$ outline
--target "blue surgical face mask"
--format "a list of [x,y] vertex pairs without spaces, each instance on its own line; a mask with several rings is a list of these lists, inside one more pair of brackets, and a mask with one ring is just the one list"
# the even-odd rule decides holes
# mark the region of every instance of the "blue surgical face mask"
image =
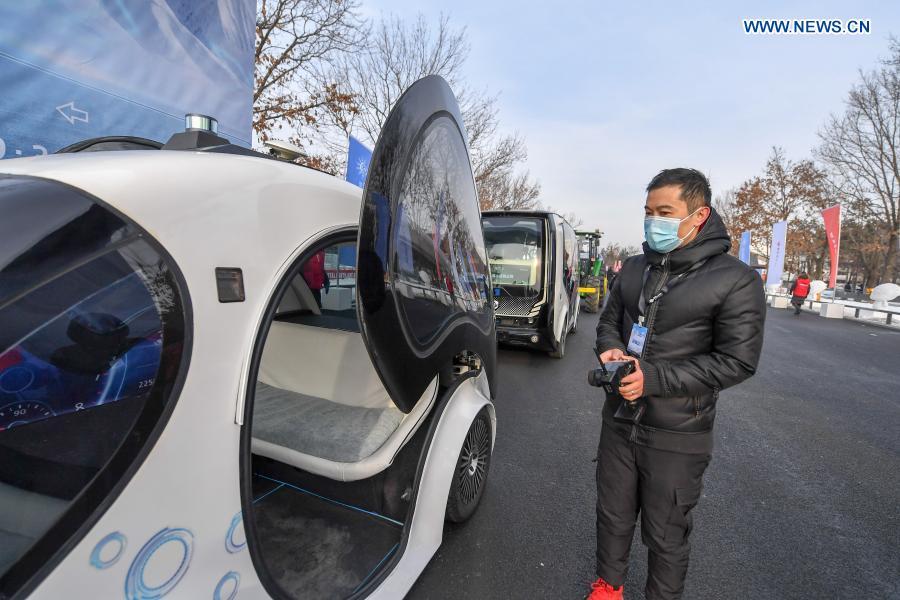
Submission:
[[664,217],[646,216],[644,226],[645,234],[645,238],[650,248],[657,252],[665,254],[674,250],[680,246],[684,239],[686,239],[696,227],[692,227],[686,236],[682,237],[678,237],[678,231],[681,223],[685,220],[693,216],[697,211],[695,211],[683,219]]

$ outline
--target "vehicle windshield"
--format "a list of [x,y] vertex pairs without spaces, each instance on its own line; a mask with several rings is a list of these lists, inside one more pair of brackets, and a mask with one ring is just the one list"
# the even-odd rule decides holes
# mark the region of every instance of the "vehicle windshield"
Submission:
[[544,228],[542,219],[530,217],[501,216],[483,218],[483,227],[495,296],[509,295],[523,297],[534,297],[542,291],[544,246]]

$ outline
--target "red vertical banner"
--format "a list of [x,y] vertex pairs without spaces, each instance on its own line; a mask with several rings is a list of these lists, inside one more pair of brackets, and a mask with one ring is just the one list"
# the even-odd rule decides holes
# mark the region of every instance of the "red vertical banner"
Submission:
[[834,289],[836,285],[836,281],[839,258],[841,227],[841,205],[839,204],[822,211],[824,221],[830,256],[830,265],[829,288]]

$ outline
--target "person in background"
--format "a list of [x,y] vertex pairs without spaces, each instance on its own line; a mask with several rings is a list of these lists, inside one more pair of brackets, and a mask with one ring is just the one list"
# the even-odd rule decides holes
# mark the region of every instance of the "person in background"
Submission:
[[790,292],[792,295],[791,303],[795,309],[794,316],[799,316],[801,312],[801,307],[809,295],[810,287],[810,280],[806,272],[801,272],[797,279],[793,281],[790,287]]
[[607,290],[611,289],[616,278],[617,274],[613,267],[609,266],[606,271],[607,285]]
[[325,268],[325,252],[323,250],[313,255],[306,263],[303,267],[302,274],[318,305],[321,309],[322,303],[322,289],[325,288],[327,293],[330,284]]

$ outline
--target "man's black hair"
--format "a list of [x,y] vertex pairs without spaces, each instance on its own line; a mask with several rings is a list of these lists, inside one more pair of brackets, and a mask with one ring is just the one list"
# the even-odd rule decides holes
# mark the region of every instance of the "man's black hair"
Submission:
[[672,185],[681,186],[680,198],[686,202],[689,212],[694,212],[703,206],[711,206],[711,189],[707,178],[700,172],[694,169],[684,168],[675,168],[671,169],[665,169],[660,172],[651,180],[646,189],[648,193],[653,190]]

